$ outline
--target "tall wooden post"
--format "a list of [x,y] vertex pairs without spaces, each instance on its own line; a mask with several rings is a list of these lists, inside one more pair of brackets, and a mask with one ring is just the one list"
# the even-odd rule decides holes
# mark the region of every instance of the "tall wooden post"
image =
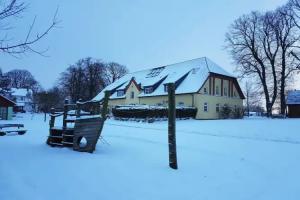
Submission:
[[110,94],[110,91],[105,91],[105,95],[104,99],[103,104],[101,115],[101,117],[105,120],[106,118],[108,106],[108,102]]
[[50,129],[54,127],[55,121],[55,115],[54,117],[55,113],[55,109],[53,108],[52,107],[50,111],[51,115],[50,113],[50,119],[49,123]]
[[63,129],[66,129],[67,124],[66,121],[68,112],[69,100],[67,99],[66,98],[64,104],[63,119]]
[[81,114],[81,99],[79,99],[76,103],[76,118],[79,118]]
[[169,83],[168,85],[167,83],[168,91],[168,134],[169,154],[169,166],[174,169],[178,169],[177,162],[176,140],[176,133],[175,135],[176,129],[176,114],[175,95],[175,84],[173,83]]

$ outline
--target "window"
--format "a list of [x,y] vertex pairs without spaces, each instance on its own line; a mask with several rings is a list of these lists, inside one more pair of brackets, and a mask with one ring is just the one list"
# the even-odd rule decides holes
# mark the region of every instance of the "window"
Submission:
[[144,89],[144,93],[147,94],[149,94],[153,92],[153,87],[145,87]]
[[151,72],[147,74],[146,78],[149,78],[158,76],[164,68],[165,67],[158,67],[160,68],[155,68],[151,70]]
[[228,88],[224,87],[224,96],[227,96],[227,89]]
[[124,90],[118,90],[117,93],[118,98],[119,97],[124,95],[124,93],[125,95]]
[[132,99],[134,99],[134,92],[132,90],[130,97]]
[[208,112],[208,103],[204,103],[204,109],[203,107],[204,112]]
[[219,95],[220,94],[219,90],[219,86],[216,86],[216,95]]
[[237,97],[236,92],[234,90],[233,95],[235,97]]
[[216,112],[218,113],[220,110],[220,104],[216,104]]
[[202,89],[204,90],[204,94],[207,94],[207,88]]
[[184,102],[180,102],[179,101],[178,106],[184,106]]

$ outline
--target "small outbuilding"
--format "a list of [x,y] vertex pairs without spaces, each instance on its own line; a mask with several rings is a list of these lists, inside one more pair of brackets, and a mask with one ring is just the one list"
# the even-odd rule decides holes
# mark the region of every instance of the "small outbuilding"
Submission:
[[288,117],[293,118],[300,118],[300,90],[295,90],[293,91],[289,91],[287,95],[287,102],[286,100],[287,108],[287,113]]
[[11,120],[12,118],[13,112],[13,108],[15,105],[15,103],[7,98],[1,95],[0,96],[0,119],[3,120]]

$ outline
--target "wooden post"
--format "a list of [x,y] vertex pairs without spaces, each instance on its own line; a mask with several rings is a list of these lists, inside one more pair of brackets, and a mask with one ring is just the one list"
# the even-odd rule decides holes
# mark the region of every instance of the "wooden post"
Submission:
[[105,121],[106,118],[108,106],[108,102],[110,94],[110,91],[105,91],[105,95],[104,99],[103,104],[101,115],[102,119],[104,119]]
[[169,103],[168,112],[168,134],[169,154],[169,166],[174,169],[178,169],[177,162],[176,140],[176,133],[175,135],[176,129],[176,114],[175,95],[175,84],[173,83],[169,83],[168,85],[167,83],[168,91],[168,105]]
[[55,115],[54,117],[55,113],[55,109],[53,108],[51,108],[50,113],[51,113],[50,117],[51,115],[49,123],[50,129],[54,127],[55,121]]
[[81,101],[80,103],[81,99],[79,99],[76,104],[76,118],[79,118],[81,114]]
[[69,100],[67,99],[66,98],[64,104],[63,119],[63,129],[65,129],[67,125],[66,121],[68,112],[68,108]]

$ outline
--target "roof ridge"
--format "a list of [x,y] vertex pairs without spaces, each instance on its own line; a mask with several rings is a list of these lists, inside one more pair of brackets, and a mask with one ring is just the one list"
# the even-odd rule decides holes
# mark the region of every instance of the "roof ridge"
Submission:
[[207,58],[208,57],[203,57],[205,58],[205,62],[209,73],[210,71],[211,73],[211,71],[208,65]]
[[156,68],[162,67],[166,67],[179,64],[187,62],[196,60],[201,59],[205,59],[205,62],[207,57],[205,56],[202,57],[200,57],[192,59],[187,60],[174,63],[165,65],[162,65],[158,67],[155,67],[144,69],[141,70],[128,73],[129,74],[131,74],[144,71],[150,70]]

